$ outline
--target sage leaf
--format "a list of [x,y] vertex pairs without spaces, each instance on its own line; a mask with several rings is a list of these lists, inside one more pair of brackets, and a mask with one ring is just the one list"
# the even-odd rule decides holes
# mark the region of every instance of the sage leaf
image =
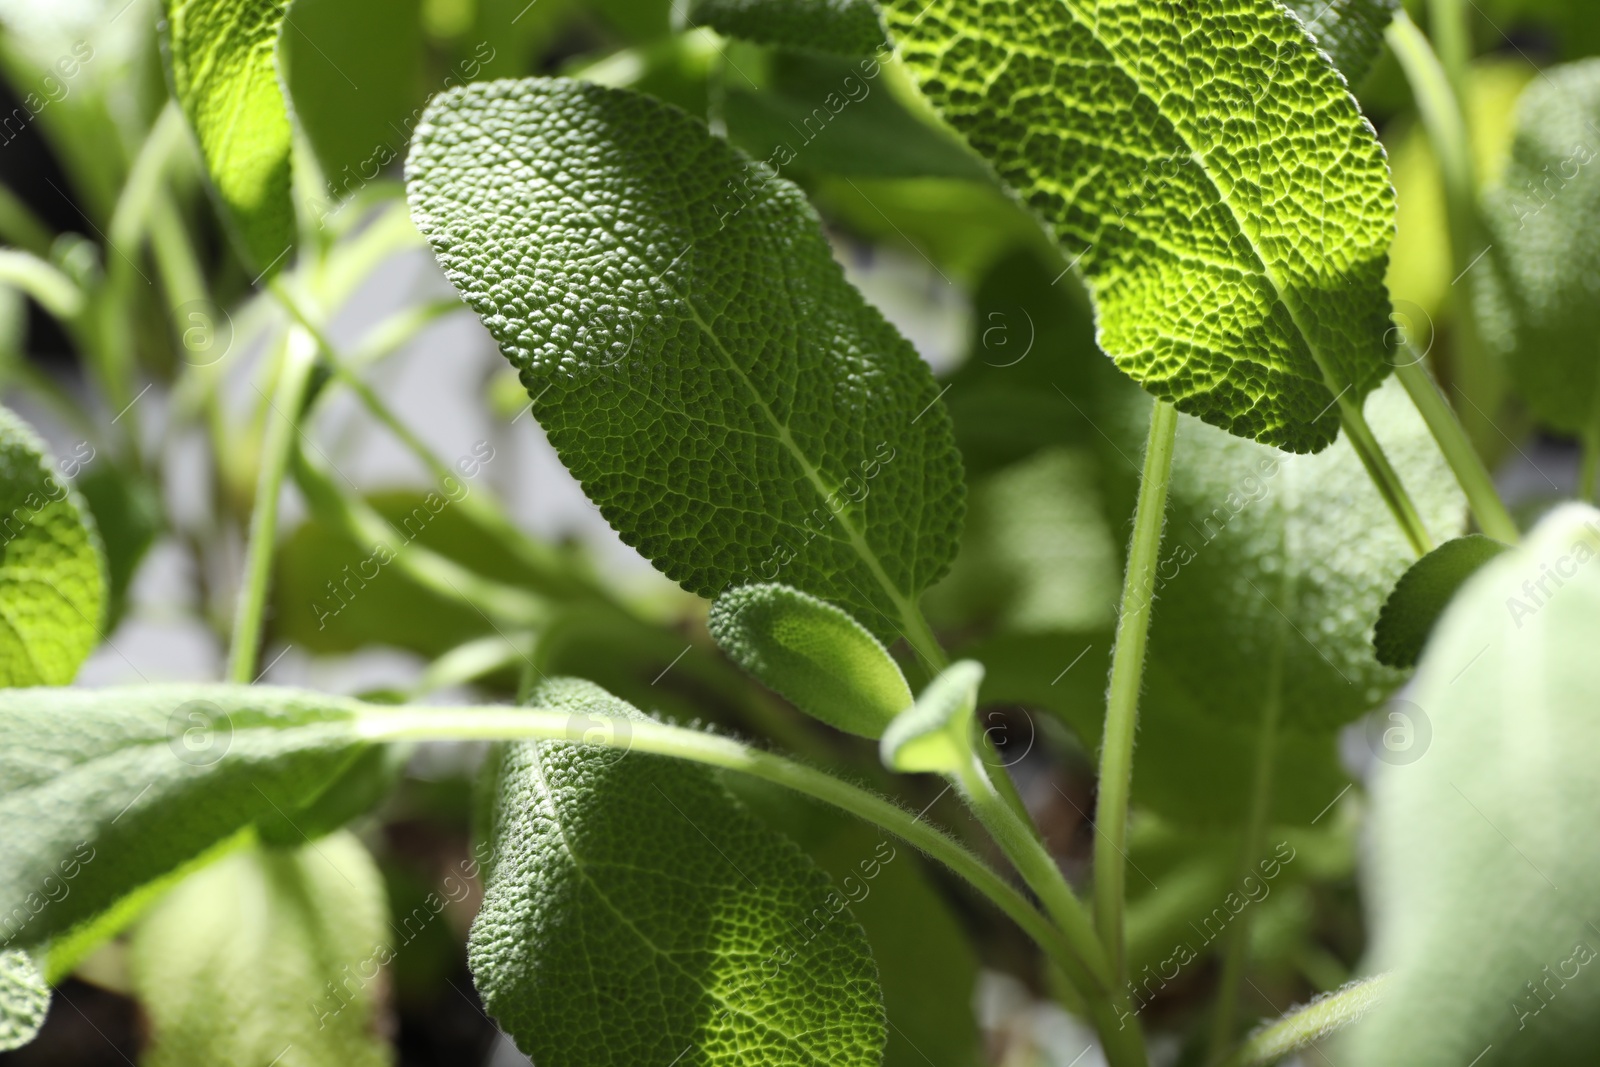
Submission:
[[1487,266],[1476,272],[1486,342],[1504,361],[1523,399],[1538,418],[1554,429],[1592,436],[1600,433],[1600,366],[1595,359],[1595,337],[1600,334],[1600,249],[1590,237],[1600,220],[1600,58],[1549,69],[1530,82],[1517,105],[1516,132],[1502,178],[1483,193],[1485,218],[1492,235]]
[[971,734],[980,686],[984,677],[984,667],[976,661],[964,660],[955,663],[940,673],[918,697],[915,705],[906,710],[892,722],[879,743],[882,762],[892,770],[907,773],[954,773],[973,757]]
[[33,957],[25,952],[14,950],[0,953],[0,1051],[6,1051],[26,1046],[36,1036],[48,1012],[51,999],[50,989]]
[[1411,718],[1431,722],[1431,742],[1418,760],[1402,765],[1379,763],[1371,782],[1371,854],[1365,896],[1374,924],[1367,970],[1394,972],[1383,1000],[1354,1030],[1339,1062],[1381,1067],[1441,1067],[1478,1061],[1478,1067],[1536,1064],[1551,1067],[1592,1063],[1600,1038],[1600,863],[1586,843],[1600,817],[1600,786],[1592,759],[1600,747],[1600,668],[1592,651],[1600,629],[1600,510],[1567,504],[1545,518],[1518,548],[1495,559],[1469,580],[1441,619],[1408,694]]
[[1150,393],[1233,433],[1296,452],[1316,452],[1335,440],[1341,403],[1359,403],[1390,371],[1384,346],[1390,306],[1382,278],[1394,229],[1394,197],[1382,148],[1341,78],[1292,15],[1272,0],[1238,0],[1222,5],[1149,4],[1143,0],[992,0],[974,5],[953,0],[892,0],[885,15],[901,57],[933,105],[1051,230],[1068,258],[1083,270],[1097,306],[1100,347]]
[[362,750],[354,730],[355,702],[324,695],[268,687],[213,685],[145,685],[113,689],[0,689],[0,733],[7,741],[0,758],[0,824],[7,827],[7,863],[0,870],[0,944],[34,945],[104,911],[134,889],[162,875],[261,818],[305,806]]
[[690,19],[695,24],[707,26],[727,35],[785,47],[848,55],[867,55],[884,47],[885,37],[881,14],[872,0],[694,0],[690,8]]
[[105,566],[98,536],[90,523],[86,506],[57,471],[55,462],[37,436],[9,410],[0,409],[0,559],[0,687],[68,684],[99,640],[106,595]]
[[1484,565],[1507,549],[1505,544],[1479,534],[1473,534],[1441,545],[1413,564],[1399,580],[1380,613],[1374,632],[1374,649],[1379,662],[1391,667],[1408,668],[1415,665],[1435,624],[1461,586]]
[[163,0],[165,14],[164,49],[174,96],[193,129],[225,223],[252,271],[271,273],[283,263],[295,240],[295,218],[291,192],[291,125],[277,67],[277,43],[290,0]]
[[417,131],[406,171],[413,217],[449,277],[523,376],[534,411],[563,461],[622,538],[690,591],[712,598],[730,586],[780,580],[849,610],[881,639],[916,626],[915,598],[946,571],[956,547],[964,505],[960,461],[936,383],[909,344],[846,282],[800,190],[752,163],[683,112],[639,94],[562,80],[533,79],[464,86],[436,96]]
[[1285,4],[1298,15],[1321,49],[1344,76],[1351,87],[1357,86],[1365,77],[1382,48],[1385,30],[1399,8],[1399,0],[1285,0]]
[[[523,1051],[544,1067],[613,1062],[712,1065],[877,1065],[884,1045],[884,1010],[870,950],[843,897],[793,843],[768,829],[734,801],[711,771],[660,757],[568,743],[539,742],[499,746],[490,762],[487,823],[492,852],[485,864],[485,897],[469,938],[469,963],[486,1008]],[[531,702],[582,716],[639,718],[639,712],[589,683],[563,679],[541,685]]]
[[180,882],[140,921],[131,938],[130,961],[135,990],[149,1020],[151,1039],[141,1061],[148,1067],[186,1067],[200,1063],[222,1067],[325,1067],[383,1067],[393,1059],[378,1031],[384,966],[393,959],[384,884],[376,863],[353,834],[337,833],[312,844],[289,850],[256,846],[234,852]]

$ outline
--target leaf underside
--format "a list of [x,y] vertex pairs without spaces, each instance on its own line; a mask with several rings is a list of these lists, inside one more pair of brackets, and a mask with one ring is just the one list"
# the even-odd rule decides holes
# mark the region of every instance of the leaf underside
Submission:
[[265,272],[281,265],[295,238],[295,219],[291,193],[291,126],[277,71],[276,45],[290,0],[164,0],[166,20],[165,48],[174,94],[194,130],[211,181],[230,227],[252,269]]
[[1223,5],[1078,0],[895,0],[885,12],[901,56],[934,106],[1050,229],[1069,258],[1081,267],[1097,304],[1099,346],[1151,393],[1233,433],[1299,453],[1320,450],[1338,434],[1337,394],[1358,401],[1390,371],[1383,346],[1390,305],[1382,282],[1394,229],[1394,198],[1383,150],[1343,82],[1298,21],[1271,0],[1233,0]]
[[26,425],[5,409],[0,409],[0,598],[0,687],[68,684],[99,640],[107,589],[99,538],[86,522],[87,509],[56,471],[42,443]]
[[1408,668],[1415,665],[1435,624],[1461,586],[1485,564],[1506,550],[1506,544],[1479,534],[1475,534],[1445,542],[1413,564],[1401,578],[1385,603],[1374,630],[1374,649],[1379,662],[1396,668]]
[[0,1051],[19,1048],[31,1042],[42,1025],[50,1005],[51,991],[30,954],[19,951],[0,952]]
[[848,608],[879,637],[892,640],[918,594],[944,574],[956,548],[964,504],[960,461],[934,379],[909,344],[846,282],[800,190],[769,176],[685,113],[642,95],[557,79],[467,85],[435,97],[418,129],[406,171],[413,216],[447,274],[520,372],[537,416],[562,459],[622,538],[690,591],[712,598],[730,586],[775,579]]
[[[885,1028],[876,972],[864,935],[827,879],[793,843],[763,826],[729,795],[711,771],[671,759],[566,743],[540,742],[501,746],[491,762],[488,824],[493,857],[486,866],[484,901],[469,939],[469,963],[486,1008],[540,1067],[575,1067],[599,1062],[698,1065],[877,1065],[883,1051]],[[589,683],[565,679],[547,683],[532,699],[542,707],[569,709],[575,716],[639,717],[639,712]]]

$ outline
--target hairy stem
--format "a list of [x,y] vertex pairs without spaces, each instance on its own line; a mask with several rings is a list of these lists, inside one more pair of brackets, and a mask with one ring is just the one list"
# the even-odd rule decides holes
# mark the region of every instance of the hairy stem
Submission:
[[234,682],[251,683],[256,673],[263,618],[276,539],[279,496],[298,428],[298,421],[316,351],[316,342],[304,329],[292,328],[282,361],[263,437],[261,468],[251,516],[244,577],[237,604],[226,677]]
[[1494,486],[1492,478],[1444,396],[1421,362],[1421,357],[1403,348],[1402,353],[1407,358],[1396,373],[1428,426],[1467,497],[1474,516],[1484,533],[1508,544],[1517,544],[1520,533]]
[[1099,771],[1094,860],[1095,919],[1115,983],[1125,982],[1124,926],[1127,825],[1139,699],[1176,436],[1177,410],[1165,401],[1154,402],[1114,647]]
[[1292,1011],[1282,1019],[1254,1033],[1227,1063],[1227,1067],[1268,1067],[1288,1055],[1357,1021],[1382,999],[1390,976],[1384,974],[1354,982],[1333,993]]
[[1339,402],[1342,421],[1346,434],[1371,479],[1402,530],[1416,555],[1420,557],[1432,550],[1433,542],[1410,496],[1365,419],[1359,404],[1341,395]]
[[[580,737],[593,743],[609,744],[632,751],[668,756],[749,775],[780,785],[831,805],[887,831],[944,865],[992,902],[1044,950],[1088,1001],[1107,1014],[1110,1000],[1104,983],[1095,978],[1091,962],[1082,959],[1070,942],[1023,895],[983,861],[936,828],[884,798],[827,773],[729,738],[655,722],[630,719],[613,731],[584,730]],[[578,741],[568,713],[541,709],[417,707],[369,709],[358,718],[355,729],[368,740],[386,742],[427,740]]]

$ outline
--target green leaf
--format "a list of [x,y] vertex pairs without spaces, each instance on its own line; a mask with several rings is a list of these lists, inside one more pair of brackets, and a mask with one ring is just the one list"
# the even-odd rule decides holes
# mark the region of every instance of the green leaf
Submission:
[[130,956],[135,988],[150,1023],[149,1042],[141,1061],[149,1067],[260,1067],[269,1063],[281,1067],[382,1067],[393,1059],[378,1031],[384,965],[392,960],[383,877],[357,838],[341,832],[299,849],[252,848],[231,854],[179,883],[141,922],[133,934]]
[[770,85],[760,92],[730,83],[723,104],[723,116],[731,140],[755,157],[790,169],[882,178],[932,176],[986,180],[985,166],[952,137],[911,112],[895,97],[894,74],[875,58],[852,59],[781,51],[771,59]]
[[879,642],[849,615],[821,600],[781,584],[761,584],[733,589],[715,600],[708,625],[719,646],[744,669],[806,713],[843,731],[878,739],[894,717],[912,706],[913,696],[898,665]]
[[291,192],[291,126],[276,64],[277,43],[290,0],[163,0],[166,17],[164,43],[174,96],[191,124],[225,220],[251,271],[272,272],[282,264],[295,240],[295,218]]
[[881,15],[873,0],[784,0],[780,4],[768,0],[693,0],[689,15],[693,24],[708,26],[727,35],[780,46],[847,55],[866,55],[884,48],[885,38]]
[[[1287,730],[1330,731],[1370,710],[1405,678],[1376,661],[1371,642],[1372,628],[1389,593],[1414,557],[1352,447],[1345,441],[1317,456],[1291,456],[1225,435],[1194,420],[1183,420],[1177,449],[1149,648],[1149,666],[1197,712],[1253,730],[1276,677]],[[1375,433],[1413,495],[1427,528],[1443,536],[1459,533],[1465,524],[1465,501],[1420,416],[1396,382],[1371,397],[1366,406]]]
[[420,78],[423,51],[420,0],[294,0],[282,31],[281,60],[284,81],[298,119],[337,198],[353,193],[402,156],[424,98]]
[[1275,0],[1235,0],[1225,5],[1150,4],[1141,0],[989,0],[975,5],[954,0],[893,0],[886,17],[904,61],[934,106],[1039,216],[1087,278],[1097,303],[1100,347],[1151,393],[1232,432],[1296,452],[1314,452],[1333,442],[1339,426],[1338,404],[1363,398],[1390,370],[1384,347],[1390,309],[1382,278],[1394,228],[1394,199],[1382,148],[1339,75]]
[[157,491],[143,475],[113,465],[107,461],[89,465],[75,480],[75,485],[88,508],[104,549],[107,574],[107,602],[105,632],[112,632],[125,611],[128,591],[137,570],[163,526],[162,504]]
[[0,734],[8,741],[0,758],[0,823],[8,827],[6,861],[0,868],[0,939],[9,944],[33,945],[105,910],[132,890],[169,871],[256,820],[309,803],[361,750],[354,729],[355,702],[287,689],[217,685],[148,685],[118,689],[17,689],[0,691]]
[[1375,922],[1367,971],[1393,971],[1384,1000],[1356,1027],[1340,1062],[1375,1067],[1443,1067],[1447,1065],[1566,1067],[1592,1063],[1600,1038],[1599,940],[1593,907],[1600,894],[1600,854],[1587,845],[1600,818],[1600,782],[1592,765],[1600,744],[1600,672],[1593,650],[1600,633],[1600,511],[1570,504],[1549,515],[1516,549],[1491,562],[1469,581],[1447,611],[1423,656],[1410,697],[1412,719],[1431,723],[1431,746],[1407,765],[1378,765],[1372,783],[1372,852],[1364,898]]
[[1363,80],[1382,48],[1385,30],[1399,8],[1399,0],[1285,0],[1286,5],[1298,15],[1317,43],[1353,88]]
[[1374,649],[1379,662],[1388,666],[1405,669],[1415,665],[1437,621],[1458,591],[1473,574],[1509,547],[1505,544],[1478,533],[1446,542],[1412,565],[1401,578],[1385,603],[1377,621],[1374,634]]
[[961,468],[937,386],[911,346],[847,283],[799,189],[757,168],[687,115],[637,94],[563,80],[530,80],[466,86],[435,97],[414,140],[407,179],[414,218],[449,276],[519,370],[541,423],[561,457],[624,540],[692,592],[713,597],[729,586],[777,579],[844,607],[882,638],[916,623],[915,598],[944,573],[955,551],[962,514]]
[[99,641],[106,594],[104,566],[99,539],[89,522],[83,501],[56,472],[56,463],[30,428],[7,409],[0,408],[0,551],[0,686],[63,685],[71,682],[85,659]]
[[43,1023],[51,1002],[50,989],[32,956],[25,952],[12,950],[0,953],[0,1051],[7,1051],[25,1046],[33,1040]]
[[[885,1042],[882,1001],[868,945],[841,895],[793,843],[767,829],[730,797],[712,772],[667,759],[563,743],[502,745],[491,762],[490,833],[494,856],[486,864],[484,901],[469,938],[469,963],[486,1007],[523,1050],[544,1067],[611,1062],[706,1065],[767,1064],[877,1065]],[[639,716],[635,710],[588,683],[562,679],[542,686],[532,701],[580,716]]]
[[1595,359],[1595,337],[1600,334],[1600,250],[1591,238],[1600,216],[1600,59],[1548,69],[1530,82],[1518,105],[1515,138],[1501,180],[1484,192],[1484,213],[1493,240],[1487,255],[1491,266],[1476,273],[1483,310],[1485,339],[1505,362],[1523,399],[1539,419],[1558,430],[1589,435],[1600,433],[1600,366]]
[[880,753],[883,763],[892,770],[905,773],[953,773],[971,760],[973,753],[971,734],[979,690],[984,677],[983,665],[970,659],[954,663],[938,675],[918,697],[915,705],[901,713],[889,726],[880,743]]

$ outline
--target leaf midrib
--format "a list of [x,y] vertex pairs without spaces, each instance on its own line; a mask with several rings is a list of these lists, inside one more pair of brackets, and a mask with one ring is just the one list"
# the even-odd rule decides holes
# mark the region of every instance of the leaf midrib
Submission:
[[1099,32],[1097,26],[1078,9],[1076,0],[1057,0],[1073,20],[1086,30],[1138,93],[1151,103],[1155,111],[1172,130],[1175,137],[1184,145],[1230,215],[1260,267],[1260,274],[1272,287],[1276,301],[1285,308],[1323,377],[1323,385],[1331,393],[1341,393],[1341,387],[1301,317],[1298,301],[1288,299],[1288,290],[1277,276],[1260,246],[1258,237],[1209,165],[1208,156],[1189,140],[1179,122],[1162,107],[1162,95],[1153,92],[1123,60],[1122,56]]

